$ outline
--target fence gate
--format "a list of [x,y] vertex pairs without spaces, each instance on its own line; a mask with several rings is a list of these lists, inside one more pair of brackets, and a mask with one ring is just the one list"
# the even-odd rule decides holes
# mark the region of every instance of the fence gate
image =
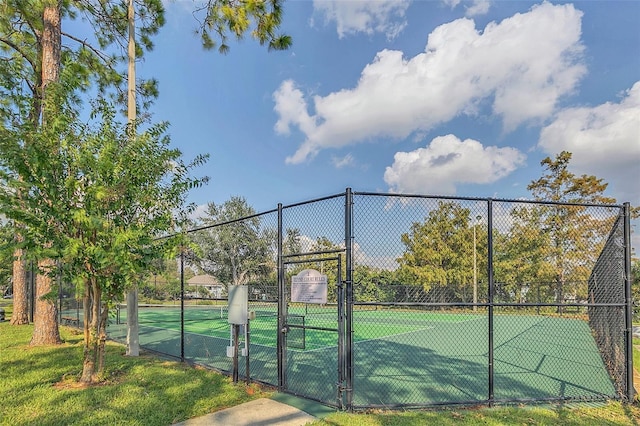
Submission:
[[342,275],[344,250],[335,250],[295,254],[282,257],[283,273],[281,278],[285,281],[281,287],[280,326],[279,353],[279,385],[281,390],[343,409],[344,399],[346,362],[345,351],[345,290]]

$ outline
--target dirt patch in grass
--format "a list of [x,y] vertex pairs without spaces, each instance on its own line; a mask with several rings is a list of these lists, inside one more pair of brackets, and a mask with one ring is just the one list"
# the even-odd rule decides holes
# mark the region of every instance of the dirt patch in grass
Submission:
[[121,383],[125,378],[125,372],[120,370],[110,371],[109,375],[93,383],[88,383],[80,382],[78,374],[65,374],[59,382],[53,384],[53,388],[60,390],[80,390],[90,388],[114,385]]

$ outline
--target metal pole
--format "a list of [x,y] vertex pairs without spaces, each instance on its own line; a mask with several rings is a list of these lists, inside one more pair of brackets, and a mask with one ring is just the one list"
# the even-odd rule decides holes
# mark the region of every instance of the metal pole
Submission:
[[245,367],[246,383],[248,386],[250,383],[250,355],[249,357],[250,351],[250,319],[247,319],[245,326],[245,344],[246,350],[245,359],[246,363]]
[[185,361],[184,338],[185,333],[184,326],[184,247],[182,247],[180,254],[180,283],[181,287],[180,294],[180,358],[183,363]]
[[[477,310],[478,295],[477,288],[477,265],[476,230],[477,223],[474,222],[473,229],[473,302],[474,306],[473,307],[473,311],[476,312]],[[480,218],[478,216],[476,219]]]
[[488,320],[488,387],[488,399],[490,404],[492,404],[494,399],[494,305],[493,307],[495,290],[494,286],[493,265],[493,245],[492,230],[493,226],[492,203],[492,199],[487,199],[487,206],[488,213],[487,235],[488,239],[487,244],[487,268],[489,289]]
[[286,316],[286,288],[283,258],[283,231],[282,214],[283,208],[280,202],[277,209],[278,219],[277,256],[278,272],[278,318],[277,341],[277,353],[278,385],[280,391],[284,390],[286,383],[286,337],[285,332]]
[[232,324],[233,334],[233,346],[234,350],[233,359],[233,369],[232,373],[233,377],[233,383],[237,383],[239,374],[238,370],[238,366],[239,334],[239,324]]
[[346,285],[346,346],[345,350],[346,372],[346,407],[350,412],[353,408],[353,387],[354,365],[353,342],[353,264],[352,260],[353,228],[353,196],[351,188],[346,188],[345,213],[345,227],[346,271],[345,283]]
[[631,277],[631,228],[630,224],[631,210],[629,202],[623,204],[624,223],[623,226],[624,239],[623,246],[624,244],[625,292],[626,305],[625,303],[626,323],[625,337],[626,345],[626,393],[627,401],[632,402],[634,398],[633,373],[633,344],[632,340],[633,302],[631,287],[632,280]]
[[337,301],[338,331],[338,375],[337,398],[337,405],[341,410],[343,407],[343,393],[345,382],[346,369],[345,348],[344,349],[345,341],[345,301],[344,286],[341,269],[342,267],[341,256],[338,256],[337,267]]

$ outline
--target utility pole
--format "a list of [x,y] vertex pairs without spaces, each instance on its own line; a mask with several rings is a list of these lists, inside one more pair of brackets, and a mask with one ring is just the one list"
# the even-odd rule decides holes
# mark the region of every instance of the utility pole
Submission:
[[[136,88],[135,65],[135,17],[134,0],[128,0],[128,86],[128,121],[129,127],[128,131],[130,140],[134,139],[136,135]],[[138,300],[137,283],[127,294],[127,332],[126,355],[131,356],[139,356],[139,338],[138,315]]]

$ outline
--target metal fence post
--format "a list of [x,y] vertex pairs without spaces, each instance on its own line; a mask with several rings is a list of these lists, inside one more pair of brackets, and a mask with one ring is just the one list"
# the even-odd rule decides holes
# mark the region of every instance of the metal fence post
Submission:
[[489,291],[488,298],[488,371],[488,398],[490,406],[494,400],[494,296],[495,290],[494,286],[493,261],[493,210],[492,199],[487,199],[487,219],[488,223],[487,228],[488,235],[487,260],[487,267]]
[[626,202],[623,206],[623,211],[624,219],[623,223],[624,253],[625,300],[626,326],[625,334],[626,352],[626,395],[627,401],[632,402],[634,398],[633,373],[633,329],[633,299],[631,289],[632,280],[631,275],[631,233],[630,218],[631,214],[630,207],[630,203]]
[[353,231],[352,227],[353,211],[353,196],[351,188],[347,188],[345,200],[345,238],[346,260],[346,275],[345,279],[346,289],[346,346],[345,350],[346,364],[346,407],[350,412],[353,408],[353,333],[353,277],[352,270],[353,266],[352,259],[352,253]]
[[181,287],[180,308],[180,356],[181,362],[185,362],[184,337],[185,332],[184,327],[184,247],[182,247],[180,253],[180,283]]
[[345,292],[345,280],[343,280],[342,271],[342,257],[338,254],[337,261],[337,287],[336,291],[337,301],[337,319],[338,341],[338,373],[337,396],[337,405],[339,409],[344,409],[344,397],[346,378],[346,367],[347,363],[346,359],[345,340],[345,324],[346,320],[345,307],[346,303]]
[[286,309],[286,286],[283,259],[283,216],[282,218],[283,206],[279,202],[277,210],[277,265],[278,287],[278,318],[277,339],[277,358],[278,380],[278,387],[282,392],[286,385],[286,355],[285,351],[286,337],[284,333]]

